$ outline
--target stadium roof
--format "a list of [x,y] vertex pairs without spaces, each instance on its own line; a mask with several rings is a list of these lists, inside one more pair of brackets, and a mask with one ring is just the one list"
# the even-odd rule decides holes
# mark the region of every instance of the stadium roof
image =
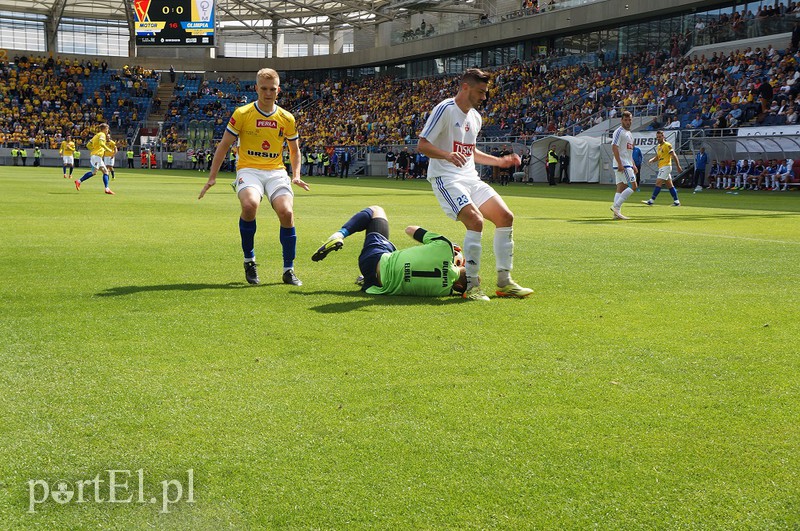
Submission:
[[[285,30],[325,34],[332,29],[360,29],[384,22],[389,22],[399,17],[415,12],[481,13],[475,6],[475,0],[373,0],[369,1],[349,0],[330,1],[326,0],[216,0],[217,20],[222,23],[231,23],[241,29],[248,30],[268,38],[264,29],[270,26],[273,20],[279,21],[279,27]],[[133,0],[0,0],[0,11],[42,14],[59,23],[63,18],[91,18],[124,20],[133,21]]]

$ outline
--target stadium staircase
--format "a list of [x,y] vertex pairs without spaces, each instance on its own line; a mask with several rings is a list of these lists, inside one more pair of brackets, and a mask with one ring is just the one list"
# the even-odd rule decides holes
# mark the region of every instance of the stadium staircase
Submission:
[[158,86],[154,97],[159,99],[161,102],[161,106],[158,110],[151,108],[151,111],[146,120],[146,128],[158,128],[159,126],[158,121],[164,121],[165,109],[169,108],[169,104],[175,99],[175,83],[165,82],[162,78],[162,82]]

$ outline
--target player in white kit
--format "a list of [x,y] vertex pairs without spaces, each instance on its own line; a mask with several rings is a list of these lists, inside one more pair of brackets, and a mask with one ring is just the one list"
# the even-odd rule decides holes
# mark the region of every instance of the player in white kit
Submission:
[[632,122],[632,114],[628,111],[622,111],[621,116],[621,125],[614,131],[612,139],[613,167],[615,173],[616,191],[613,204],[611,208],[615,219],[627,220],[629,218],[621,214],[620,210],[623,203],[638,187],[636,179],[637,168],[633,162],[632,155],[634,144],[630,129]]
[[463,223],[466,228],[463,250],[466,263],[467,289],[463,295],[466,299],[487,301],[491,299],[481,290],[479,274],[482,249],[481,239],[485,217],[495,225],[494,246],[497,275],[497,296],[523,298],[531,294],[533,290],[520,286],[510,278],[514,243],[512,237],[513,214],[503,200],[492,187],[480,180],[475,163],[506,168],[520,165],[520,157],[514,153],[501,157],[492,156],[477,149],[476,142],[483,121],[477,109],[486,98],[490,75],[478,69],[470,68],[462,75],[457,96],[444,100],[434,107],[421,133],[418,148],[420,152],[429,157],[428,179],[443,210],[450,218]]

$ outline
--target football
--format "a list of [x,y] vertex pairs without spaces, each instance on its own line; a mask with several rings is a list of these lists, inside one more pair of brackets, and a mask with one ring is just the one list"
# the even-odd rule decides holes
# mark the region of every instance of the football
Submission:
[[453,264],[457,267],[465,267],[465,261],[464,256],[460,247],[454,244],[453,249],[454,255],[453,260]]

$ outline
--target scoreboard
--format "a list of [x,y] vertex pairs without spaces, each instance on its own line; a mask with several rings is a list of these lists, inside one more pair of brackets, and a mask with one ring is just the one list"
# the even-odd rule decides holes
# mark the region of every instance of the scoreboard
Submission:
[[133,0],[136,37],[136,46],[213,46],[215,33],[215,0]]

